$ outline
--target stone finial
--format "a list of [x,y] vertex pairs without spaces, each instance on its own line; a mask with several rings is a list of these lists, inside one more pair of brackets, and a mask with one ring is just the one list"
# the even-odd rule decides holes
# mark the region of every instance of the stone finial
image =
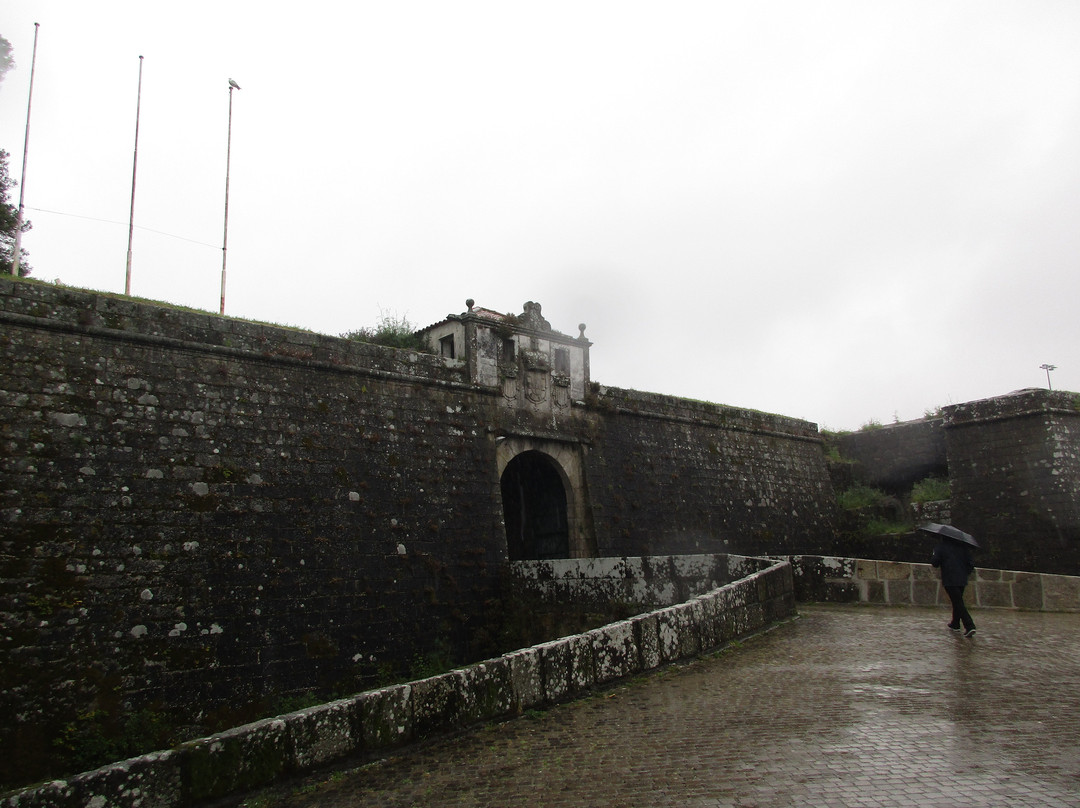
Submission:
[[584,339],[585,337],[586,323],[579,323],[578,327],[579,329],[579,339]]
[[469,312],[472,312],[475,302],[473,298],[469,298],[465,301]]
[[534,330],[538,330],[551,331],[551,324],[541,316],[541,304],[532,301],[528,301],[524,303],[521,319],[523,325]]

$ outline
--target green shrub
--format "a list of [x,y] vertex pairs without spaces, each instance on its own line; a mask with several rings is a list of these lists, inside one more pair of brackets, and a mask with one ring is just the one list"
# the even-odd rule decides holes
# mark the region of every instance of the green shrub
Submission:
[[874,518],[867,521],[864,530],[865,534],[872,536],[890,534],[900,534],[908,532],[911,528],[904,524],[882,519]]
[[863,485],[855,485],[838,494],[838,502],[841,508],[848,510],[855,510],[870,507],[883,507],[888,506],[891,500],[885,493],[875,488]]
[[949,481],[935,477],[929,477],[915,484],[912,491],[911,499],[912,503],[923,503],[951,499],[951,491]]
[[342,338],[425,353],[432,353],[431,348],[423,338],[415,332],[415,328],[405,316],[399,316],[382,312],[378,324],[375,328],[363,328],[340,334]]

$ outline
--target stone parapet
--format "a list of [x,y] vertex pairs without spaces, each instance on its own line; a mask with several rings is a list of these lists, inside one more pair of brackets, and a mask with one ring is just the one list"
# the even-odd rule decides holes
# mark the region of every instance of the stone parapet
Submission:
[[[786,556],[791,561],[797,600],[802,601],[860,602],[890,605],[936,606],[949,604],[949,600],[940,583],[938,571],[928,564],[818,556]],[[1037,611],[1080,612],[1080,577],[1073,576],[978,568],[970,580],[965,595],[969,608],[1001,608]]]
[[[501,718],[564,701],[598,687],[707,651],[796,613],[790,563],[733,557],[726,568],[748,570],[746,577],[705,591],[693,598],[580,634],[564,637],[425,679],[376,690],[243,726],[167,750],[116,763],[63,780],[53,781],[0,797],[0,808],[173,808],[196,805],[243,792],[350,755],[377,752],[481,722]],[[670,559],[670,569],[701,570],[697,561]],[[642,568],[631,559],[621,559],[612,569]]]

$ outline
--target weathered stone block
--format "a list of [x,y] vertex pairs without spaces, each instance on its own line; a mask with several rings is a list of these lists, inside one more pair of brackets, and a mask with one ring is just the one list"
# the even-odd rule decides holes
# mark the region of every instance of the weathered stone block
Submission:
[[752,633],[761,629],[765,624],[765,618],[762,604],[756,602],[748,604],[745,608],[745,616],[744,633]]
[[717,605],[717,599],[712,592],[698,597],[694,600],[700,604],[701,613],[698,625],[698,631],[700,638],[700,650],[704,651],[719,645],[716,615]]
[[879,578],[877,570],[877,561],[866,559],[857,559],[856,574],[858,578],[865,580],[875,580]]
[[220,797],[268,784],[288,770],[291,754],[287,726],[283,720],[276,718],[250,724],[182,745],[179,752],[184,756],[184,785],[185,799],[195,801]]
[[887,602],[885,588],[883,582],[878,580],[866,580],[862,582],[865,586],[865,591],[863,596],[866,602],[883,604]]
[[696,599],[674,607],[682,613],[682,622],[680,627],[679,646],[679,652],[680,658],[688,658],[699,654],[702,648],[701,637],[701,624],[704,619],[704,609],[700,601]]
[[1043,576],[1039,574],[1019,572],[1012,583],[1013,605],[1018,608],[1028,610],[1042,610],[1044,601],[1043,584]]
[[680,639],[679,626],[680,618],[673,606],[659,610],[654,613],[657,619],[659,646],[659,654],[662,662],[671,662],[678,658],[680,646]]
[[293,765],[300,771],[305,771],[326,762],[347,755],[360,747],[360,738],[354,735],[354,729],[358,722],[359,705],[354,699],[343,699],[296,712],[282,717],[287,724],[292,750]]
[[593,687],[596,682],[595,660],[591,640],[584,635],[576,635],[566,639],[570,659],[569,674],[569,695],[575,695],[581,693]]
[[468,723],[487,720],[505,715],[512,711],[514,704],[511,665],[504,656],[462,669],[464,685],[469,696],[465,700],[466,713],[464,717]]
[[936,606],[939,602],[940,582],[933,580],[916,580],[911,583],[911,597],[913,605],[926,606]]
[[451,728],[465,724],[470,713],[470,694],[466,689],[464,677],[461,671],[451,671],[443,674],[412,682],[413,729],[416,738],[420,739],[428,737]]
[[176,749],[148,754],[116,763],[63,780],[54,781],[13,794],[0,801],[0,808],[85,808],[92,806],[103,808],[172,808],[183,804],[182,753]]
[[743,606],[752,601],[756,590],[756,585],[754,581],[745,579],[730,584],[730,594],[732,606],[737,607]]
[[912,590],[911,581],[906,579],[888,579],[884,581],[886,593],[887,602],[891,604],[904,605],[910,605],[912,602]]
[[818,557],[821,569],[823,575],[833,578],[853,578],[858,572],[859,560],[851,558],[828,556]]
[[770,595],[769,590],[769,576],[763,572],[757,572],[752,578],[756,584],[755,601],[760,603],[768,599]]
[[940,575],[937,569],[928,564],[911,564],[912,579],[918,581],[934,580],[935,581],[939,580]]
[[569,638],[563,638],[552,642],[537,645],[536,648],[540,656],[541,676],[544,688],[545,700],[550,703],[559,703],[568,697],[571,691],[570,684],[572,665],[571,647]]
[[877,577],[882,580],[890,581],[895,580],[910,580],[912,576],[911,564],[898,562],[884,561],[877,561]]
[[1043,608],[1050,611],[1080,611],[1080,578],[1048,574],[1043,576]]
[[642,670],[648,671],[659,667],[662,662],[660,650],[659,627],[659,621],[655,613],[634,617],[629,621],[633,624],[635,642],[638,647]]
[[974,584],[975,605],[983,607],[1001,607],[1008,608],[1013,606],[1012,597],[1012,588],[1010,584],[989,580],[979,580]]
[[540,706],[545,702],[545,693],[541,671],[541,658],[539,650],[534,647],[516,651],[506,656],[510,666],[511,682],[513,690],[513,709],[518,712]]
[[0,808],[84,808],[88,803],[87,795],[76,789],[68,780],[55,780],[18,791],[0,800]]
[[635,643],[632,623],[627,619],[591,631],[586,633],[592,643],[596,672],[596,684],[603,684],[632,674],[641,670],[640,657]]
[[358,737],[362,739],[364,748],[373,750],[393,747],[413,740],[413,730],[412,687],[406,683],[360,694],[354,698],[359,704],[359,714],[360,726],[354,730]]

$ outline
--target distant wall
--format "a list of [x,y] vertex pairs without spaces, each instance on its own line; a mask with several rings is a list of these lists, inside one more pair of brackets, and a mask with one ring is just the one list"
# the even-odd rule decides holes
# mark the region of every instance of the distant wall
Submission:
[[[794,556],[788,558],[792,565],[796,598],[802,602],[859,602],[894,605],[948,606],[950,601],[941,584],[939,571],[928,564],[820,556]],[[1080,612],[1080,577],[982,568],[978,568],[970,580],[964,598],[969,607],[1048,611]]]
[[976,536],[985,549],[978,562],[1000,568],[1080,574],[1080,394],[1035,389],[944,408],[945,428],[952,491],[951,522]]
[[[977,561],[989,568],[1080,574],[1080,394],[1069,392],[1029,389],[993,398],[944,407],[940,418],[915,421],[839,436],[842,457],[854,461],[852,479],[904,496],[917,481],[931,475],[948,476],[952,496],[948,501],[912,507],[916,524],[926,521],[948,522],[976,536],[983,547]],[[923,557],[930,551],[926,541],[914,536],[864,538],[845,534],[829,548],[804,545],[799,551],[909,561]]]
[[948,467],[945,434],[942,418],[927,418],[839,435],[837,440],[842,456],[854,462],[853,474],[859,482],[896,494],[909,492],[913,484],[930,476],[947,477]]

